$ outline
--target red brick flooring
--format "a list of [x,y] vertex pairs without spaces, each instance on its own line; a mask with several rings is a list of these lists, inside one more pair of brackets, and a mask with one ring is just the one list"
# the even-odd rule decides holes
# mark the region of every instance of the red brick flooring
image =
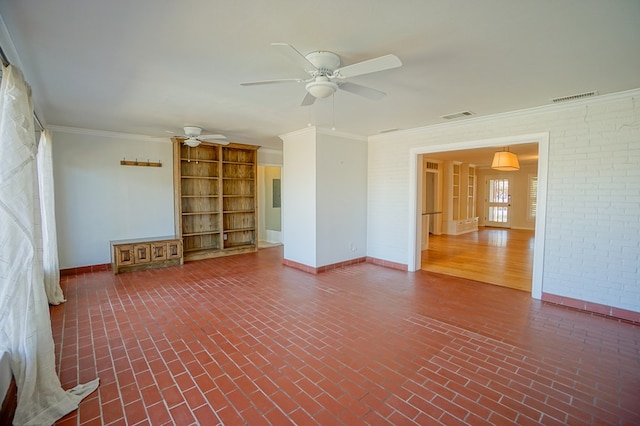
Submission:
[[58,421],[60,425],[128,424],[132,425],[195,424],[301,425],[362,424],[555,424],[640,424],[640,326],[531,300],[528,293],[425,272],[409,273],[364,263],[313,275],[282,265],[281,246],[250,254],[188,263],[182,266],[115,275],[105,271],[62,278],[67,302],[51,309],[61,382],[67,388],[100,376],[100,389],[81,403],[79,410]]

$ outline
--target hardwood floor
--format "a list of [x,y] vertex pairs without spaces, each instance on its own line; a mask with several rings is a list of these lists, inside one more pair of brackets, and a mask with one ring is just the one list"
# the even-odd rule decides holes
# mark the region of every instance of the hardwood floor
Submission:
[[429,249],[422,252],[422,269],[427,271],[465,278],[530,292],[531,288],[534,241],[534,231],[493,228],[482,228],[477,232],[469,233],[456,236],[452,235],[429,235]]

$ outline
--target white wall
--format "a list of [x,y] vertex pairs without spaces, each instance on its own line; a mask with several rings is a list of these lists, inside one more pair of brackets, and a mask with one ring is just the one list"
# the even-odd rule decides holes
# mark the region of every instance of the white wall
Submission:
[[283,163],[283,153],[281,150],[277,150],[268,148],[260,148],[258,151],[258,164],[265,166],[281,166]]
[[640,89],[627,92],[580,101],[405,131],[369,137],[368,196],[368,256],[408,264],[410,241],[409,228],[410,186],[411,150],[423,147],[544,132],[550,132],[548,185],[542,285],[543,292],[640,312],[640,170],[640,113],[634,107],[634,100],[640,96]]
[[[53,155],[58,248],[61,269],[81,266],[111,263],[109,240],[170,235],[174,233],[172,148],[169,140],[161,141],[143,140],[139,137],[120,135],[83,134],[53,131]],[[163,167],[120,166],[120,162],[125,156],[127,160],[162,161]]]
[[317,266],[329,265],[366,256],[366,210],[367,166],[367,146],[366,139],[343,136],[334,132],[318,130],[316,146],[317,193]]
[[311,127],[282,136],[283,144],[282,197],[282,226],[284,249],[284,258],[301,264],[316,267],[316,259],[316,147],[315,127]]

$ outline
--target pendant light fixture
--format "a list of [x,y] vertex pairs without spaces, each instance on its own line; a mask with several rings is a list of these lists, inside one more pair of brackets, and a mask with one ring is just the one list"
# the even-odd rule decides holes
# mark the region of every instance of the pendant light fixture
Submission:
[[506,150],[495,152],[491,166],[492,169],[500,171],[516,171],[520,168],[518,159],[517,155]]

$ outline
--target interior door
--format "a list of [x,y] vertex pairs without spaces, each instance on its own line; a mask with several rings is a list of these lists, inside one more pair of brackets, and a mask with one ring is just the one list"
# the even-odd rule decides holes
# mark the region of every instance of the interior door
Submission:
[[507,177],[488,177],[486,181],[487,188],[486,189],[487,198],[485,201],[485,226],[511,228],[511,213],[510,209],[511,205],[511,179]]

